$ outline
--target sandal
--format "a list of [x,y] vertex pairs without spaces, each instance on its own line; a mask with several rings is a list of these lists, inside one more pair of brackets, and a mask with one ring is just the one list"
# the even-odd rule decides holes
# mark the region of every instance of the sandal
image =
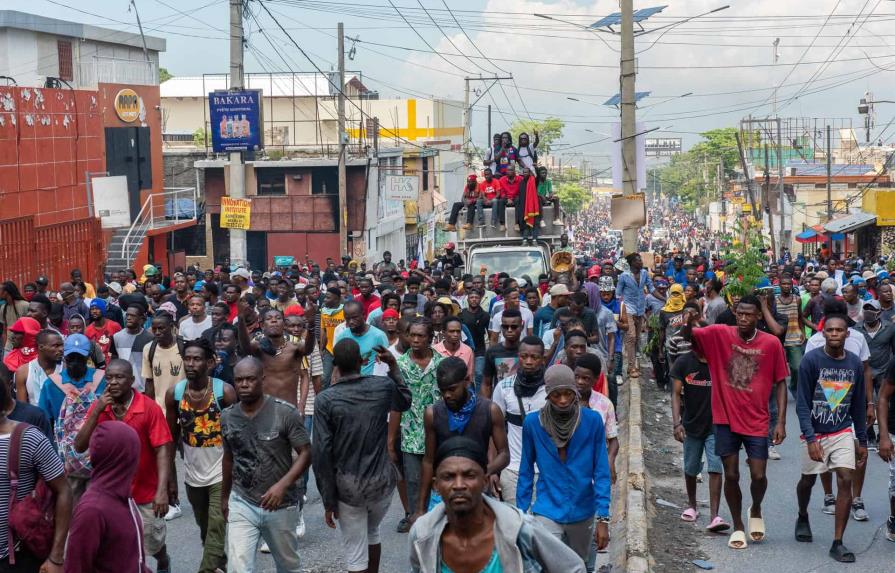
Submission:
[[720,533],[725,531],[729,529],[730,525],[719,516],[716,516],[710,523],[706,528],[709,531],[715,533]]
[[839,562],[844,563],[854,563],[856,559],[854,553],[850,551],[841,542],[834,542],[829,552],[830,557]]
[[699,515],[699,511],[694,508],[686,508],[682,513],[680,517],[683,521],[688,522],[695,522]]
[[804,519],[800,517],[797,521],[795,528],[795,539],[799,542],[813,542],[813,536],[809,521],[807,517]]
[[763,517],[751,517],[751,507],[750,505],[748,512],[748,523],[750,539],[754,542],[761,542],[765,539],[766,535],[765,525]]
[[735,530],[730,536],[728,542],[728,547],[739,550],[747,548],[747,544],[745,532],[740,530]]

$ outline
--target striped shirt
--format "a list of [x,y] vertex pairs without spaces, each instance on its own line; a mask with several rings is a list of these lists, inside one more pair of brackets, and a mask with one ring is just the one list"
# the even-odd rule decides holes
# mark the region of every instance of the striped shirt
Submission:
[[[64,474],[64,467],[60,458],[47,438],[37,428],[31,427],[26,429],[22,436],[19,466],[20,470],[17,499],[23,499],[32,492],[36,485],[38,472],[45,481],[50,481]],[[8,555],[8,527],[10,486],[8,465],[11,434],[1,434],[0,439],[0,559],[6,559]]]

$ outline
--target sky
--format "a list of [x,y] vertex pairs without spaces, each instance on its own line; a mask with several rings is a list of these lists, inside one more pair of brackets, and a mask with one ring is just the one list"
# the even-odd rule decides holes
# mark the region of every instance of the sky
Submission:
[[[322,70],[334,69],[336,55],[335,23],[344,21],[348,49],[354,48],[354,57],[346,67],[363,73],[365,84],[385,97],[438,97],[463,101],[465,76],[513,75],[484,94],[472,114],[472,132],[478,146],[486,145],[485,107],[491,103],[493,131],[503,131],[515,119],[558,117],[566,122],[563,140],[569,160],[608,164],[611,141],[604,141],[619,111],[602,103],[618,91],[619,40],[615,34],[588,30],[587,26],[617,10],[617,2],[602,0],[594,2],[514,0],[264,0],[264,4],[287,31],[283,33],[257,0],[252,0],[247,22],[246,72],[313,71],[313,67],[286,36],[287,32]],[[644,32],[637,37],[637,91],[652,92],[640,102],[637,117],[649,129],[657,127],[656,137],[683,137],[685,148],[699,140],[698,132],[719,127],[733,127],[750,114],[759,118],[773,114],[775,86],[778,113],[784,117],[850,118],[860,138],[863,134],[863,118],[857,112],[857,103],[869,89],[881,100],[895,87],[895,36],[891,33],[895,4],[884,0],[685,0],[674,2],[641,24]],[[135,0],[146,34],[166,38],[167,48],[160,61],[174,76],[227,72],[229,59],[228,0]],[[3,0],[4,8],[136,32],[136,20],[128,0]],[[879,104],[871,137],[895,142],[895,104]],[[728,9],[683,21],[723,6],[728,1]],[[635,10],[662,4],[635,2]],[[489,83],[471,82],[481,92]],[[773,41],[780,39],[775,63]]]

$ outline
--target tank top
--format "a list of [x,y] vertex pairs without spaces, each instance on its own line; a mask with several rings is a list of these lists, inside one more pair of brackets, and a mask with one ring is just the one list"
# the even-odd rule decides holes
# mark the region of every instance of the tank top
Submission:
[[449,438],[458,435],[469,438],[486,447],[491,438],[492,423],[490,406],[492,401],[478,396],[476,405],[464,430],[459,434],[449,431],[449,415],[448,408],[442,399],[433,405],[433,419],[437,445],[439,445]]
[[211,387],[212,382],[209,378],[209,387],[206,406],[200,409],[193,408],[190,403],[187,390],[185,391],[179,405],[178,419],[181,429],[185,462],[185,482],[194,487],[205,487],[220,482],[222,478],[222,460],[223,456],[221,422],[221,411]]

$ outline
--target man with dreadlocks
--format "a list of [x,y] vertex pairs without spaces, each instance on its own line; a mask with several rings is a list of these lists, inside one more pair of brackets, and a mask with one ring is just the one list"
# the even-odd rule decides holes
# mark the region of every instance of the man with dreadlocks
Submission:
[[[530,509],[541,524],[556,537],[564,540],[584,561],[588,561],[592,539],[599,550],[607,547],[609,539],[608,531],[611,482],[604,426],[600,414],[592,410],[580,408],[575,374],[568,366],[557,364],[547,369],[544,375],[544,382],[547,399],[543,409],[526,415],[523,426],[522,456],[516,493],[516,504],[524,513]],[[535,465],[539,472],[535,500],[532,504]]]

